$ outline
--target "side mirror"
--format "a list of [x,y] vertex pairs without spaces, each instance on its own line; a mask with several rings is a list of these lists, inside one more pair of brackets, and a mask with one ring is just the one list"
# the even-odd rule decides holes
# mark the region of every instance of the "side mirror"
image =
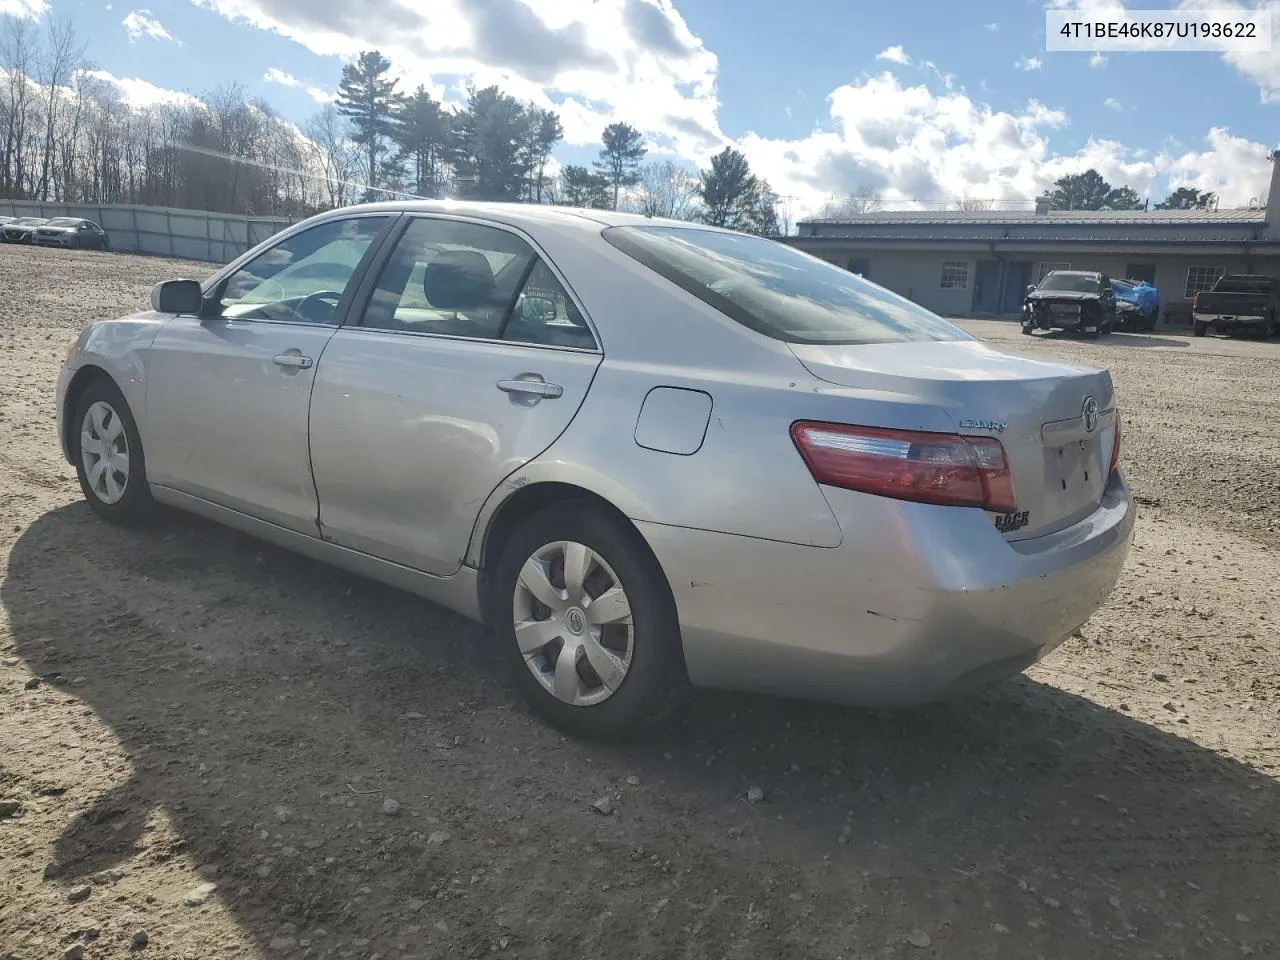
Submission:
[[1036,288],[1036,284],[1028,284],[1025,291],[1027,295],[1031,294]]
[[179,279],[158,283],[151,289],[151,308],[157,312],[175,314],[200,314],[203,304],[203,295],[200,284],[196,281],[188,279]]

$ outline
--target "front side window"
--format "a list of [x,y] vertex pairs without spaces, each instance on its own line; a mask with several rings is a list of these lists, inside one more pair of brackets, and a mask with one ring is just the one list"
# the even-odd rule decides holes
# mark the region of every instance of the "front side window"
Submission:
[[1220,267],[1195,265],[1188,268],[1184,296],[1188,299],[1193,298],[1197,293],[1211,290],[1219,279],[1224,275],[1225,271]]
[[497,339],[535,254],[522,239],[504,230],[468,222],[419,218],[411,221],[383,269],[361,324],[369,328],[491,339]]
[[386,217],[361,217],[326,222],[290,236],[258,256],[232,274],[223,285],[219,299],[222,317],[229,319],[331,323],[348,284],[368,249],[388,221]]
[[836,266],[777,241],[740,234],[688,227],[618,227],[605,228],[602,235],[609,243],[730,318],[759,333],[785,342],[821,344],[852,344],[907,341],[972,340],[962,329],[904,298]]

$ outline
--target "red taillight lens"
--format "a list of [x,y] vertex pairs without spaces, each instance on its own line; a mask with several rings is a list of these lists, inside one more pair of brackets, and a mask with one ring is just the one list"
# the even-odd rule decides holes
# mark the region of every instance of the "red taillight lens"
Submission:
[[1114,425],[1112,447],[1110,457],[1109,475],[1114,472],[1118,464],[1121,446],[1121,422],[1120,411],[1116,408],[1114,418]]
[[818,483],[904,500],[947,505],[979,507],[998,512],[1016,511],[1012,480],[1002,444],[997,439],[814,422],[795,422],[791,428],[792,439]]
[[1193,302],[1192,307],[1194,311],[1199,309],[1198,299],[1200,294],[1196,293],[1193,298]]

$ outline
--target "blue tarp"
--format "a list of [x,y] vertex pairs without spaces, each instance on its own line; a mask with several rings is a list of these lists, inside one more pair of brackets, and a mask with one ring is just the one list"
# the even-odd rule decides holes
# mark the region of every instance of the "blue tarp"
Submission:
[[1135,304],[1145,313],[1156,313],[1159,309],[1159,290],[1143,281],[1132,283],[1113,279],[1112,284],[1116,300]]

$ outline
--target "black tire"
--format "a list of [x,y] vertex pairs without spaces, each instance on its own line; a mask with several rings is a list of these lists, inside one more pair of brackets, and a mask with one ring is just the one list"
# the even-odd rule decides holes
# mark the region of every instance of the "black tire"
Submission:
[[[679,704],[689,689],[675,604],[664,573],[639,535],[622,521],[589,504],[578,501],[555,504],[524,520],[507,540],[495,568],[488,611],[495,635],[511,665],[514,683],[531,707],[552,724],[575,735],[596,739],[615,739],[640,731],[669,715]],[[545,545],[567,540],[586,546],[612,569],[630,604],[630,666],[614,692],[598,703],[582,707],[558,698],[545,687],[519,649],[515,629],[516,586],[523,566]],[[536,655],[552,671],[564,648],[553,640]]]
[[[146,478],[145,456],[137,426],[127,402],[117,386],[109,379],[102,377],[91,382],[77,398],[68,427],[70,435],[70,448],[83,494],[92,509],[102,518],[113,523],[138,525],[153,517],[155,505]],[[91,481],[82,447],[85,419],[96,404],[105,404],[112,415],[118,418],[125,443],[124,451],[128,459],[128,471],[120,497],[113,501]],[[120,473],[112,471],[113,481],[119,486]],[[110,427],[110,417],[103,420]]]
[[1193,325],[1192,335],[1196,337],[1204,337],[1207,331],[1207,324],[1199,322],[1195,322]]
[[1086,339],[1094,340],[1098,339],[1102,332],[1102,327],[1100,325],[1091,332],[1082,328],[1082,336]]
[[1021,324],[1021,332],[1025,335],[1033,335],[1033,327],[1029,324]]

